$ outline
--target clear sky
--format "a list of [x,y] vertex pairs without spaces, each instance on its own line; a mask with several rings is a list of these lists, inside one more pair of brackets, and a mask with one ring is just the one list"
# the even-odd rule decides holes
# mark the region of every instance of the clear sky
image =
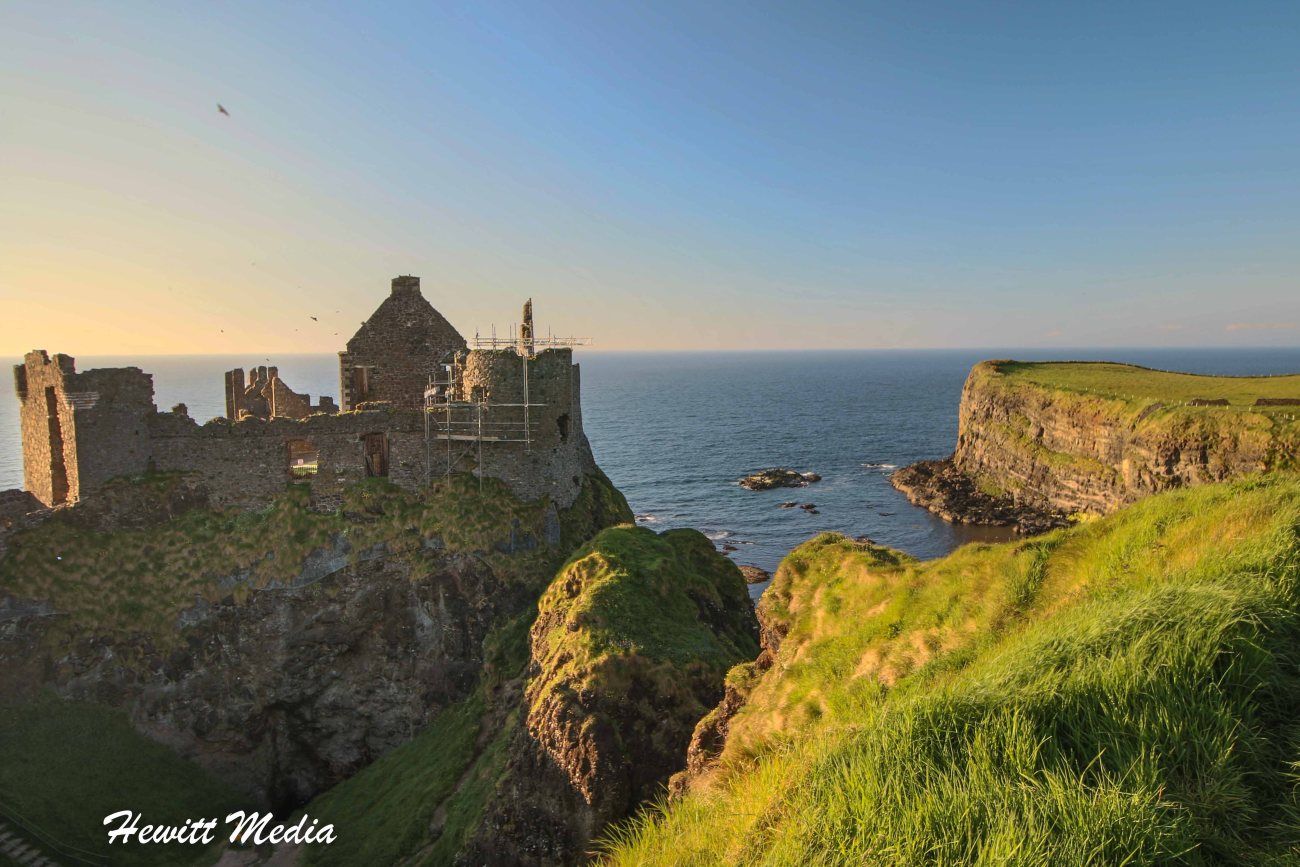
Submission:
[[600,349],[1178,345],[1296,345],[1300,340],[1300,2],[627,3],[86,3],[4,0],[0,4],[0,355],[38,347],[75,354],[335,351],[386,294],[392,275],[420,274],[428,298],[464,332],[509,325],[531,294],[542,328],[594,337]]

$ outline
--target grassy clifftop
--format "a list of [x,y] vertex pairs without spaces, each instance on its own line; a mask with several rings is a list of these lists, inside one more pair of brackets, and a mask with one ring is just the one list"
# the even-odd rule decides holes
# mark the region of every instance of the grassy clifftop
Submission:
[[1156,370],[1132,365],[1104,362],[992,362],[994,369],[1010,381],[1134,402],[1140,407],[1153,400],[1172,403],[1189,403],[1194,400],[1227,400],[1230,408],[1250,407],[1259,399],[1300,399],[1300,374],[1256,377],[1212,376]]
[[[105,529],[70,512],[14,535],[7,555],[0,559],[0,596],[47,601],[65,615],[50,639],[71,642],[93,637],[120,637],[146,634],[161,644],[181,642],[177,617],[199,597],[212,601],[231,595],[239,602],[261,589],[293,583],[310,555],[345,549],[348,562],[356,562],[366,551],[383,545],[385,557],[410,560],[415,576],[428,566],[427,551],[474,552],[506,576],[524,576],[533,581],[552,573],[557,561],[600,528],[631,518],[625,499],[601,473],[589,475],[577,502],[558,516],[560,543],[550,547],[536,543],[546,535],[547,502],[521,503],[499,480],[457,476],[437,481],[427,492],[407,491],[376,478],[346,489],[341,509],[323,513],[310,508],[307,489],[291,485],[265,509],[254,511],[198,507],[139,526]],[[100,498],[126,494],[142,505],[152,505],[182,483],[178,475],[160,475],[114,482]]]
[[1296,863],[1300,851],[1300,478],[1281,475],[1154,496],[1104,519],[1021,543],[968,547],[928,564],[832,535],[819,536],[789,555],[762,603],[766,629],[781,639],[771,668],[737,667],[730,680],[749,690],[749,702],[735,718],[720,762],[681,799],[618,833],[609,850],[616,864],[969,864]]

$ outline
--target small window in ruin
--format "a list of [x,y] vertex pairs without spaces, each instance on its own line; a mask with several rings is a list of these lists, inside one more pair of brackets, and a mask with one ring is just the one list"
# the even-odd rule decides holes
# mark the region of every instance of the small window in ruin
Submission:
[[291,479],[306,479],[317,475],[319,464],[319,450],[311,440],[305,439],[288,440],[287,447],[289,472]]
[[556,421],[560,436],[562,442],[567,441],[569,434],[570,419],[568,414],[563,414],[558,417]]
[[352,401],[353,405],[368,401],[370,397],[369,367],[359,366],[353,369],[352,374]]
[[362,437],[364,465],[367,477],[387,477],[389,473],[389,447],[387,434],[381,432],[367,434]]

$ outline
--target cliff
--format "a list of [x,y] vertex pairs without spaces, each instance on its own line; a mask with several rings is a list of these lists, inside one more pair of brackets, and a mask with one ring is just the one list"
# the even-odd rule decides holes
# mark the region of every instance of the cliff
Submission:
[[1300,467],[1300,405],[1290,405],[1287,400],[1300,397],[1300,376],[1258,377],[1215,377],[1158,371],[1126,365],[1102,363],[1025,363],[988,360],[973,367],[961,395],[958,441],[954,455],[946,461],[926,462],[902,469],[891,479],[911,500],[953,521],[1016,525],[1029,533],[1062,524],[1070,515],[1103,515],[1147,495],[1178,487],[1227,480],[1258,472]]
[[723,743],[712,759],[698,751],[675,799],[614,830],[607,839],[610,864],[645,866],[685,864],[1013,864],[1292,863],[1300,833],[1300,795],[1293,768],[1300,689],[1295,676],[1300,635],[1300,478],[1289,473],[1158,494],[1094,522],[1015,543],[966,546],[946,558],[922,563],[888,549],[825,533],[788,555],[759,604],[765,639],[761,664],[734,668],[711,730]]
[[546,501],[520,502],[500,483],[453,476],[425,492],[406,491],[378,479],[349,488],[338,511],[316,511],[304,489],[293,485],[258,513],[211,507],[202,484],[182,474],[111,482],[98,496],[54,512],[34,526],[11,528],[0,568],[0,692],[9,706],[46,695],[124,709],[134,729],[194,761],[252,805],[293,808],[373,762],[476,694],[490,664],[489,637],[531,609],[569,553],[604,527],[632,518],[621,496],[597,470],[582,481],[582,494],[564,511]]
[[530,638],[531,654],[522,721],[511,742],[506,773],[491,801],[486,817],[461,859],[464,864],[580,864],[603,829],[659,795],[672,774],[683,769],[688,743],[697,721],[721,698],[727,669],[758,654],[758,628],[743,579],[737,567],[696,530],[672,530],[658,535],[644,528],[623,527],[606,530],[575,555],[542,598]]
[[757,654],[757,626],[739,570],[695,530],[675,530],[658,535],[643,528],[619,527],[604,531],[570,558],[542,597],[532,626],[519,620],[490,639],[493,661],[482,688],[461,711],[439,717],[427,732],[308,806],[312,816],[334,817],[349,839],[305,851],[302,863],[324,867],[359,863],[551,865],[583,863],[600,831],[658,795],[671,774],[683,768],[688,740],[697,721],[722,695],[726,669]]

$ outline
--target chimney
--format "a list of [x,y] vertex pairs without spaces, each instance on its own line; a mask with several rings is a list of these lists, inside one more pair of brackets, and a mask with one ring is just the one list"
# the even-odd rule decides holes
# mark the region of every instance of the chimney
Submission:
[[420,294],[420,278],[416,276],[400,276],[392,279],[391,288],[391,294],[396,295],[403,293],[411,293]]

